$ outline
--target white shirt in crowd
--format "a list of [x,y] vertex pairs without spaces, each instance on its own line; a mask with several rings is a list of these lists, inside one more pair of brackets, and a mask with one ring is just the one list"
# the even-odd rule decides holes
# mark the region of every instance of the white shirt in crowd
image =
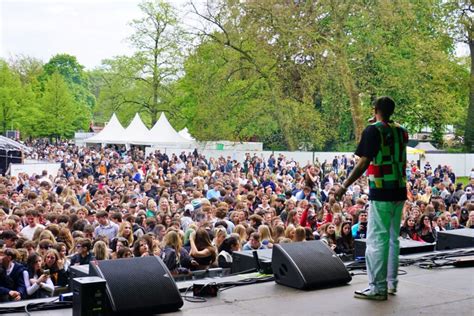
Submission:
[[29,226],[29,225],[25,227],[21,230],[21,234],[26,238],[29,240],[32,240],[35,232],[37,228],[45,228],[44,226],[40,224],[36,224],[36,226],[32,227]]

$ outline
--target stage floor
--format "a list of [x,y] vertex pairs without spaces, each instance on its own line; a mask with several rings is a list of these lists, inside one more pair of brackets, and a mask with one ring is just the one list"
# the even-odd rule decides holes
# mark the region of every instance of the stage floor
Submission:
[[[419,268],[415,266],[401,267],[407,273],[400,276],[399,290],[396,296],[389,296],[388,301],[367,301],[353,298],[353,291],[367,287],[367,275],[356,275],[349,285],[333,288],[310,291],[302,291],[278,285],[273,282],[237,287],[222,292],[215,298],[209,298],[205,303],[192,303],[187,301],[179,312],[167,314],[168,315],[280,315],[438,315],[472,315],[474,308],[474,268],[459,268],[447,267],[428,270]],[[32,315],[43,315],[47,316],[72,315],[71,309],[33,312]],[[10,315],[25,315],[20,313]],[[355,269],[355,273],[361,272]]]

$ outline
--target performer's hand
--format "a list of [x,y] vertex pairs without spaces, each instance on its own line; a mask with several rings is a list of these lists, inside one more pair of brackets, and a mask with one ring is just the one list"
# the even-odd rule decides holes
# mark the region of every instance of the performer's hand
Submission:
[[346,190],[343,186],[339,186],[335,193],[335,197],[336,201],[340,201],[343,195],[346,193],[347,189]]

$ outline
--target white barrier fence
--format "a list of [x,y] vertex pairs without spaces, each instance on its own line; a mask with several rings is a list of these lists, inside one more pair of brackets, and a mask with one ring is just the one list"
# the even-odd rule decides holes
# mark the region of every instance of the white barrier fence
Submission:
[[[331,163],[335,156],[343,156],[350,157],[354,154],[350,152],[301,152],[279,151],[249,151],[227,150],[203,150],[198,152],[208,157],[230,157],[240,162],[245,159],[245,154],[249,152],[252,156],[255,154],[267,161],[272,153],[276,159],[281,152],[287,159],[291,159],[303,166],[317,160],[322,163],[326,160]],[[459,154],[437,153],[427,153],[422,156],[417,154],[408,154],[407,159],[411,162],[420,160],[421,169],[428,161],[433,169],[440,165],[447,165],[452,167],[456,176],[469,176],[474,166],[474,154]],[[183,152],[189,153],[190,149],[166,148],[159,148],[161,152],[170,155],[174,152],[177,156]],[[158,148],[147,147],[145,150],[147,156]]]
[[[270,151],[249,151],[227,150],[203,150],[199,152],[207,157],[229,157],[241,162],[245,159],[245,155],[248,151],[253,157],[254,154],[263,158],[266,162],[272,153],[277,158],[280,153],[289,159],[291,159],[303,166],[317,160],[322,164],[326,159],[330,164],[335,156],[347,155],[345,157],[351,157],[352,153],[348,152],[306,152]],[[411,154],[408,155],[408,161],[420,161],[421,169],[428,161],[433,169],[440,165],[447,165],[452,167],[456,176],[469,176],[474,166],[474,154],[458,154],[436,153],[428,153],[423,156]],[[47,170],[49,175],[56,176],[61,164],[55,163],[34,162],[30,160],[23,164],[11,164],[10,169],[10,174],[16,176],[20,173],[34,174],[41,175],[43,170]],[[159,149],[169,155],[173,153],[178,155],[184,152],[189,153],[190,149],[164,148]],[[147,146],[146,151],[147,156],[157,149],[148,147]]]
[[19,173],[25,173],[30,176],[35,175],[41,175],[44,169],[48,172],[48,175],[57,176],[59,168],[62,166],[58,163],[54,163],[34,162],[27,162],[29,163],[17,164],[10,164],[10,175],[17,177]]

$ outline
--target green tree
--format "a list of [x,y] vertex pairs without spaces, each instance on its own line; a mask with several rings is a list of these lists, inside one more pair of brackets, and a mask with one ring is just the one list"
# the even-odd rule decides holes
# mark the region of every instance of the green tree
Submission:
[[21,76],[15,70],[10,68],[6,62],[0,61],[0,126],[3,134],[10,129],[19,130],[22,137],[29,136],[38,136],[38,118],[42,115],[37,101],[39,97],[34,92],[32,87],[35,83],[34,77],[30,77],[31,81],[22,85],[21,80]]
[[126,116],[126,120],[132,117],[134,112],[140,112],[145,114],[144,118],[152,124],[156,122],[161,111],[165,111],[174,116],[178,114],[176,110],[168,105],[174,97],[169,86],[176,80],[182,64],[182,42],[187,37],[178,23],[176,11],[170,4],[164,1],[156,0],[140,2],[139,7],[143,16],[132,21],[131,25],[135,32],[129,39],[136,51],[132,57],[120,56],[113,59],[105,60],[103,64],[103,84],[100,96],[100,107],[97,111],[107,117],[113,111],[120,110],[120,115]]
[[466,152],[474,152],[474,69],[474,6],[471,0],[450,0],[452,1],[447,1],[445,5],[447,10],[448,21],[450,22],[450,31],[457,42],[466,44],[469,49],[469,71],[470,73],[468,82],[469,88],[469,94],[467,103],[468,107],[465,123],[464,145]]
[[[193,6],[195,14],[211,26],[200,29],[200,34],[207,39],[202,45],[207,45],[211,41],[227,51],[231,50],[235,53],[224,56],[226,70],[233,74],[232,80],[255,78],[247,81],[247,87],[260,82],[260,89],[269,93],[265,107],[272,113],[276,128],[272,130],[281,132],[288,148],[296,149],[303,140],[288,128],[299,118],[292,109],[297,105],[303,105],[317,117],[321,117],[315,135],[322,134],[319,138],[313,136],[317,145],[326,142],[326,148],[336,148],[335,143],[359,138],[366,118],[372,115],[371,104],[377,96],[388,94],[394,97],[399,107],[396,116],[414,132],[425,125],[440,130],[447,124],[458,123],[465,110],[463,104],[465,72],[454,55],[452,36],[446,32],[446,21],[443,9],[443,1],[431,0],[427,2],[411,1],[396,2],[385,0],[375,2],[359,1],[303,1],[282,3],[276,0],[239,2],[230,0],[208,3],[203,13]],[[222,54],[216,50],[210,60],[218,64]],[[212,85],[219,86],[223,78],[217,75]],[[194,85],[203,84],[195,79]],[[349,114],[352,124],[346,119]],[[190,82],[185,87],[193,87]]]
[[80,105],[81,111],[81,115],[85,118],[90,121],[96,102],[95,96],[90,90],[90,80],[88,75],[83,66],[77,60],[75,56],[64,54],[58,54],[54,56],[43,66],[44,72],[39,78],[40,82],[44,83],[56,72],[62,76],[74,98],[78,105]]
[[22,55],[16,55],[9,60],[9,64],[11,69],[18,75],[23,85],[30,85],[36,88],[38,84],[38,80],[43,72],[43,62],[36,58],[30,56]]
[[[323,128],[319,113],[314,110],[314,91],[298,95],[292,92],[291,82],[280,79],[289,77],[281,68],[293,62],[284,57],[294,60],[285,45],[281,50],[275,43],[276,39],[265,32],[271,26],[262,25],[269,10],[263,7],[259,7],[265,15],[252,13],[248,4],[230,1],[220,3],[214,7],[209,2],[205,12],[201,12],[193,5],[193,12],[203,20],[208,22],[211,26],[200,29],[200,34],[204,40],[204,45],[214,44],[214,50],[207,55],[209,62],[220,67],[216,72],[208,71],[204,72],[209,79],[205,81],[194,81],[197,85],[210,81],[205,91],[224,85],[227,97],[219,103],[205,97],[196,109],[196,114],[218,112],[225,113],[229,117],[227,130],[232,130],[231,139],[262,140],[279,139],[284,141],[284,148],[297,149],[303,145],[309,147],[320,146],[326,134],[320,132]],[[307,119],[312,121],[312,129],[303,130],[298,124]],[[218,134],[223,129],[215,128],[218,120],[214,120],[211,126],[214,134]],[[290,29],[293,25],[286,24],[282,29]],[[228,110],[222,108],[230,104],[232,108]],[[232,96],[237,100],[238,107],[232,100]],[[253,96],[244,94],[254,91]],[[235,119],[241,117],[245,117],[245,120]],[[196,124],[202,121],[196,118]],[[274,52],[282,52],[281,56]],[[189,71],[185,69],[188,76]]]
[[43,112],[43,116],[41,120],[41,128],[43,136],[54,137],[59,138],[72,136],[77,127],[77,123],[81,110],[70,91],[66,82],[58,72],[54,72],[45,83],[45,90],[41,100]]
[[14,74],[11,70],[8,65],[5,61],[0,60],[0,119],[2,132],[4,133],[14,124],[12,124],[20,105],[20,101],[19,97],[22,93],[21,87],[21,83],[19,77]]

